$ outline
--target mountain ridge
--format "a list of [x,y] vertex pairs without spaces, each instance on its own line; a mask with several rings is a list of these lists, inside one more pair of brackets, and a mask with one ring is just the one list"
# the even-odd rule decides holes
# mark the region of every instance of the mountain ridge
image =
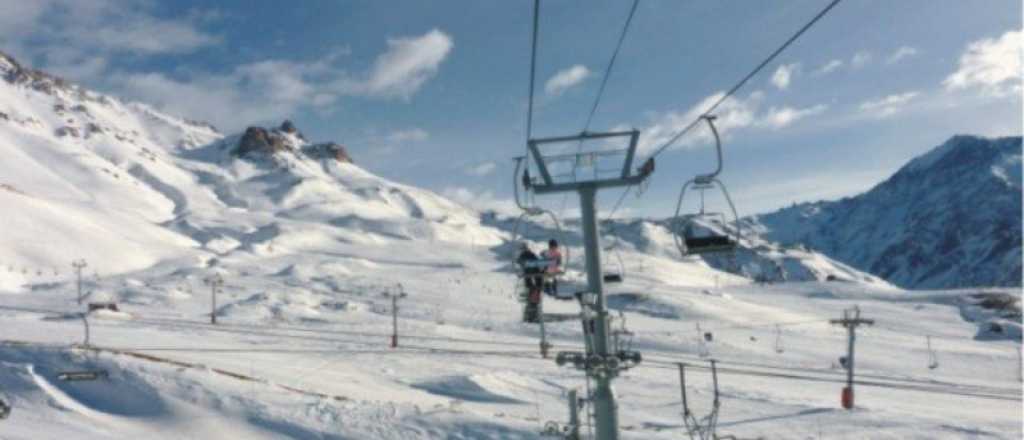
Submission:
[[986,138],[968,135],[956,135],[928,152],[911,160],[890,177],[862,194],[837,200],[804,203],[744,219],[746,228],[767,239],[789,245],[804,244],[860,269],[880,276],[905,288],[935,288],[1021,285],[1021,184],[1021,137]]

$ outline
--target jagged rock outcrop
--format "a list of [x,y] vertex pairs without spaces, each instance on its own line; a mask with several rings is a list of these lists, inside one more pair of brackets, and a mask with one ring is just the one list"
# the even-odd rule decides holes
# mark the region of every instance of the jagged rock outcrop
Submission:
[[279,128],[269,129],[261,127],[248,127],[239,139],[233,151],[237,156],[244,157],[254,154],[269,155],[285,152],[297,152],[315,159],[331,159],[345,163],[355,163],[345,147],[334,142],[314,144],[309,144],[294,124],[286,119]]
[[284,120],[279,129],[285,133],[294,134],[298,133],[298,129],[295,126],[292,121],[288,120]]
[[240,138],[234,153],[240,156],[245,156],[253,153],[272,154],[279,152],[290,150],[290,146],[282,135],[275,131],[265,129],[261,127],[248,127]]
[[346,163],[354,163],[354,162],[344,146],[333,142],[311,145],[302,148],[303,153],[312,158],[319,159],[332,159]]

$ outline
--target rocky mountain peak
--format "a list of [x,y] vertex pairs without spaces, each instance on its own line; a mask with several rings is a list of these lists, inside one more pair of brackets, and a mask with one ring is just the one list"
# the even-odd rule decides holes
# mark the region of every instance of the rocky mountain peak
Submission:
[[246,156],[254,153],[267,154],[272,154],[294,149],[279,132],[275,130],[269,130],[262,127],[250,126],[245,131],[240,138],[236,147],[235,153],[240,156]]
[[64,79],[42,71],[23,66],[16,60],[6,53],[0,52],[0,73],[5,81],[11,84],[24,84],[34,89],[45,93],[52,94],[55,89],[77,89],[77,87]]
[[990,161],[997,156],[1011,152],[1015,148],[1019,151],[1019,138],[1008,137],[991,139],[967,135],[955,135],[945,142],[926,153],[912,160],[897,172],[897,175],[924,172],[936,169],[948,169],[974,165]]
[[333,159],[339,162],[348,163],[355,163],[344,146],[333,142],[310,145],[302,148],[303,153],[315,159]]
[[255,154],[270,155],[287,152],[300,153],[314,159],[333,159],[339,162],[354,163],[346,148],[338,143],[332,142],[313,144],[308,143],[305,138],[295,125],[289,120],[285,120],[279,127],[268,129],[263,127],[253,126],[248,127],[240,137],[233,151],[238,156],[243,157]]

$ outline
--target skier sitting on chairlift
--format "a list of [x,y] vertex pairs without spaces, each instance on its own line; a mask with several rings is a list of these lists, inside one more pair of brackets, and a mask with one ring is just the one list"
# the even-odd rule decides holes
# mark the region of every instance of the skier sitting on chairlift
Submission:
[[537,322],[539,309],[539,304],[541,299],[542,276],[544,269],[544,262],[537,257],[537,255],[530,250],[528,244],[522,242],[516,262],[522,272],[522,274],[527,293],[525,298],[526,304],[524,311],[524,321],[529,322]]
[[516,260],[517,263],[521,269],[524,276],[524,281],[528,289],[532,291],[541,287],[541,275],[544,271],[544,267],[543,262],[538,257],[529,247],[525,242],[520,245],[520,252]]
[[542,252],[541,257],[548,262],[545,272],[548,275],[545,279],[545,293],[552,296],[557,296],[558,289],[556,276],[562,272],[562,254],[557,240],[551,239],[548,243],[548,249]]

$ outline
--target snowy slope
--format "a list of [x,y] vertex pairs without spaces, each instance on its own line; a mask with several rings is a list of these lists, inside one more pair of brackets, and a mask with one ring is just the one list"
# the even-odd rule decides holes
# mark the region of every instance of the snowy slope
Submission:
[[[768,283],[792,281],[842,281],[863,283],[879,289],[894,288],[889,283],[875,276],[863,272],[837,261],[822,253],[809,250],[803,246],[793,245],[786,246],[767,240],[762,236],[747,230],[741,230],[740,245],[735,252],[729,253],[681,257],[672,235],[673,220],[656,221],[637,219],[628,221],[606,220],[602,230],[606,232],[604,239],[610,250],[625,250],[664,258],[677,259],[741,276],[748,279]],[[695,231],[713,231],[717,234],[735,234],[733,226],[704,218],[695,220]],[[617,253],[612,252],[613,259]]]
[[768,239],[790,245],[803,244],[857,268],[876,275],[903,287],[938,288],[981,286],[1021,286],[1022,205],[1021,178],[1021,137],[990,139],[968,136],[955,136],[942,145],[910,162],[890,178],[864,194],[834,202],[804,203],[750,219],[748,228]]
[[[9,418],[0,421],[0,439],[237,438],[368,439],[535,439],[546,421],[566,422],[566,390],[587,388],[582,374],[538,355],[538,326],[521,322],[517,279],[510,271],[512,219],[482,216],[425,190],[389,182],[352,164],[334,145],[311,143],[289,124],[224,136],[207,126],[80,89],[0,57],[4,78],[0,85],[0,137],[0,203],[10,211],[0,222],[0,290],[0,399],[14,406]],[[687,436],[681,424],[677,362],[691,363],[688,382],[696,411],[707,411],[710,399],[707,355],[721,361],[722,411],[719,433],[748,438],[1020,438],[1022,409],[1017,362],[1020,345],[1020,291],[1012,290],[905,292],[809,251],[783,249],[752,236],[743,241],[758,252],[742,264],[744,270],[792,260],[785,271],[806,281],[759,285],[697,259],[678,259],[666,229],[655,222],[638,221],[605,228],[606,259],[626,280],[608,287],[608,304],[616,315],[615,328],[633,331],[631,348],[643,351],[645,362],[616,380],[624,439],[675,439]],[[858,410],[837,409],[844,372],[835,365],[845,346],[845,333],[827,322],[856,304],[877,324],[858,333]],[[545,326],[554,350],[580,350],[583,339],[576,302],[546,300],[545,311],[563,319]],[[114,301],[120,310],[88,312],[88,349],[69,262],[76,257],[88,259],[87,302]],[[572,256],[563,290],[581,290],[581,264],[578,234],[566,237]],[[60,371],[104,370],[108,377],[94,382],[61,382]],[[215,273],[224,279],[214,305],[206,279]],[[541,241],[552,236],[551,225],[540,224],[529,238]],[[393,310],[398,316],[399,347],[390,348]],[[928,336],[941,367],[929,369]],[[389,294],[407,293],[394,311]],[[832,274],[850,282],[819,282]]]
[[26,282],[65,274],[72,259],[85,258],[100,274],[146,268],[165,258],[209,258],[238,248],[257,253],[275,244],[297,248],[312,242],[362,243],[401,239],[429,239],[495,243],[497,232],[476,228],[476,214],[426,191],[388,182],[324,152],[334,144],[311,144],[296,131],[269,130],[284,141],[282,150],[272,154],[240,154],[237,149],[241,135],[224,137],[210,126],[169,116],[140,104],[129,104],[84,89],[43,73],[19,66],[13,59],[0,55],[0,150],[0,202],[15,216],[4,216],[0,224],[5,233],[0,242],[0,288],[17,289]]
[[161,115],[142,105],[125,103],[74,86],[43,73],[20,67],[13,59],[0,54],[0,154],[5,158],[0,165],[0,201],[11,215],[3,216],[0,226],[5,232],[0,247],[0,287],[15,288],[30,278],[66,273],[71,259],[107,260],[99,271],[120,271],[143,268],[195,245],[194,240],[159,227],[159,223],[173,219],[175,204],[145,181],[144,175],[161,176],[164,180],[183,182],[190,178],[174,165],[167,154],[177,146],[198,145],[220,137],[211,127]]

